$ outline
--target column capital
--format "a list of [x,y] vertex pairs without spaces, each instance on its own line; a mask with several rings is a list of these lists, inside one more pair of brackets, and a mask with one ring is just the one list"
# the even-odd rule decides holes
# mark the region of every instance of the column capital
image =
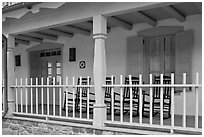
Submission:
[[107,33],[107,18],[102,15],[97,15],[93,17],[93,35],[104,34],[106,35]]
[[107,35],[103,33],[96,33],[98,34],[94,34],[93,37],[95,39],[106,39],[107,37]]

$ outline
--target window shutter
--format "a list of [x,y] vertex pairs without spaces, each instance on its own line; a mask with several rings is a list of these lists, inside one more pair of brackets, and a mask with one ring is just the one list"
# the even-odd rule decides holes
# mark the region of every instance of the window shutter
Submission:
[[132,36],[134,37],[129,37],[127,40],[127,75],[139,76],[139,74],[143,74],[143,37]]
[[182,82],[183,78],[183,73],[186,73],[187,77],[187,83],[191,83],[191,72],[192,62],[191,64],[192,59],[192,55],[193,37],[193,31],[191,30],[186,30],[188,31],[181,32],[176,34],[175,39],[175,79],[176,83],[184,83]]

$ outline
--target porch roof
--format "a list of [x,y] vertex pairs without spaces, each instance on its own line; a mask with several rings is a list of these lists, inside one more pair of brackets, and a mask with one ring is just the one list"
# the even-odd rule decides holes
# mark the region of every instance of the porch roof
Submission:
[[[166,3],[159,6],[153,6],[150,8],[145,7],[140,10],[131,10],[127,12],[122,12],[115,14],[107,14],[107,29],[109,33],[113,27],[121,27],[127,30],[132,30],[134,24],[146,23],[153,27],[157,26],[157,21],[165,19],[174,18],[183,23],[186,19],[186,16],[198,14],[202,14],[202,2],[183,2],[181,3],[172,3],[170,4]],[[35,30],[31,30],[30,32],[16,33],[16,43],[24,44],[29,45],[30,41],[34,41],[40,43],[45,39],[49,39],[55,41],[57,40],[58,36],[64,36],[72,38],[75,33],[79,33],[86,36],[91,36],[93,28],[93,23],[92,18],[70,24],[64,24],[59,26],[45,27],[41,29]],[[33,13],[29,11],[19,18],[8,18],[2,23],[8,23],[17,21],[18,22],[22,20],[27,20],[33,18],[37,19],[42,16],[46,15],[50,16],[53,13],[65,10],[65,9],[77,4],[81,5],[82,3],[72,3],[68,2],[70,3],[65,3],[57,8],[40,8],[38,13]],[[105,2],[100,4],[106,4]],[[109,4],[114,4],[113,2]]]

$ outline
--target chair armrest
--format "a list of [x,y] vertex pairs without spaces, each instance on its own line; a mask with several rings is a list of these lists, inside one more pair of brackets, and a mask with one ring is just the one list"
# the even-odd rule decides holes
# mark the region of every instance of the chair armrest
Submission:
[[[67,91],[67,93],[72,95],[74,93],[72,92]],[[66,91],[64,91],[64,94],[66,94]],[[75,94],[76,96],[76,93]]]
[[121,95],[119,93],[115,92],[114,93],[114,97],[116,95]]
[[95,93],[89,92],[89,94],[94,95],[95,95]]
[[151,96],[147,93],[145,92],[141,93],[145,96]]

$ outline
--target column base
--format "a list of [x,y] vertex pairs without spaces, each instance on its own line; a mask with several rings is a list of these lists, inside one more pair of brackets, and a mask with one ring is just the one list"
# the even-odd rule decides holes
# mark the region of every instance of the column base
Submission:
[[8,101],[8,110],[6,116],[11,116],[14,111],[15,113],[15,101]]
[[107,116],[106,109],[107,111],[106,107],[108,107],[104,104],[94,104],[93,108],[94,106],[94,114],[93,121],[93,125],[97,127],[104,127],[104,122],[106,119],[106,114]]

